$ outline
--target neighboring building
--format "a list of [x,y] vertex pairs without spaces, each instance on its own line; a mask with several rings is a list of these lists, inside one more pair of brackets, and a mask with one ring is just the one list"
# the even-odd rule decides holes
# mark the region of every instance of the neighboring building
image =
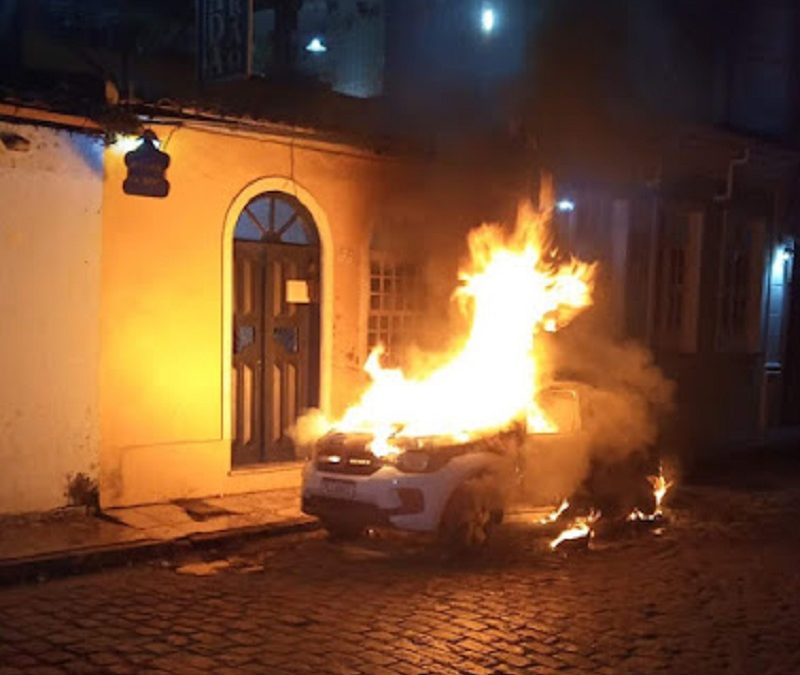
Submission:
[[665,428],[664,443],[690,460],[725,446],[755,440],[771,429],[796,424],[797,381],[794,375],[800,344],[790,329],[791,316],[798,311],[796,250],[798,242],[796,191],[800,154],[753,138],[711,130],[686,129],[653,151],[653,173],[649,180],[609,186],[588,181],[560,184],[571,210],[559,216],[561,234],[577,255],[600,260],[605,272],[605,297],[620,336],[633,338],[649,346],[666,375],[677,383],[676,413]]
[[[58,87],[75,86],[69,80],[104,79],[114,84],[123,99],[157,100],[163,98],[187,101],[214,94],[215,82],[198,83],[197,52],[207,47],[199,33],[197,11],[211,11],[228,5],[210,1],[178,0],[168,3],[146,0],[133,3],[116,0],[10,0],[0,10],[0,62],[29,78],[31,73],[59,73]],[[229,3],[240,10],[238,32],[222,38],[224,50],[232,50],[231,39],[241,41],[243,53],[235,76],[273,82],[291,80],[311,81],[347,96],[362,98],[378,97],[383,93],[386,13],[383,0],[255,0],[251,3],[238,1]],[[248,24],[247,9],[250,4],[253,11]],[[230,16],[218,18],[223,25]],[[5,71],[3,81],[13,75]]]
[[[358,98],[371,98],[383,94],[385,37],[386,22],[384,0],[306,0],[302,2],[261,1],[254,4],[254,41],[253,72],[268,78],[279,74],[282,69],[304,74],[329,85],[333,91]],[[280,47],[282,41],[286,43],[286,57],[281,62]]]
[[574,210],[560,216],[575,252],[603,260],[609,285],[608,300],[620,336],[638,339],[653,349],[657,363],[677,382],[677,408],[665,432],[665,442],[689,459],[735,442],[750,442],[777,427],[800,424],[800,295],[797,288],[798,180],[800,165],[800,101],[796,87],[800,73],[800,8],[793,0],[676,2],[609,0],[603,4],[542,0],[530,44],[531,94],[526,105],[524,134],[557,177],[563,196],[574,202]]

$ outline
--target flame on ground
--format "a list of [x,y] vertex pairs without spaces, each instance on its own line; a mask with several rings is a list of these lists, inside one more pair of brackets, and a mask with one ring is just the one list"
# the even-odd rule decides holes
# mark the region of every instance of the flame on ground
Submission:
[[661,505],[664,497],[673,484],[671,481],[667,481],[663,473],[663,467],[660,462],[659,467],[659,474],[656,476],[649,476],[648,479],[652,486],[655,499],[655,513],[661,513]]
[[559,261],[546,233],[546,217],[525,203],[520,207],[516,228],[510,235],[498,225],[486,225],[469,232],[470,264],[458,274],[461,284],[453,295],[460,311],[470,319],[470,330],[458,348],[441,359],[437,368],[422,373],[381,367],[381,347],[371,353],[364,367],[373,382],[356,405],[349,408],[333,428],[342,432],[372,433],[371,450],[380,457],[400,452],[393,442],[395,437],[436,437],[461,442],[495,432],[518,420],[526,420],[529,431],[550,432],[558,430],[534,401],[542,383],[534,337],[541,330],[553,331],[569,322],[576,314],[591,303],[594,266],[572,259]]
[[667,480],[664,476],[663,467],[660,462],[659,467],[659,472],[657,476],[647,476],[648,480],[651,484],[655,501],[655,508],[652,514],[646,514],[636,507],[627,517],[627,521],[653,521],[663,517],[663,511],[661,507],[664,497],[673,484],[673,482]]
[[565,498],[557,508],[539,521],[540,524],[547,524],[555,522],[561,515],[570,505],[569,501]]
[[[660,463],[658,476],[647,476],[653,488],[653,493],[655,500],[655,508],[652,514],[645,514],[638,508],[633,510],[627,517],[626,521],[655,521],[664,515],[661,507],[664,497],[673,484],[664,477],[663,468]],[[588,516],[577,518],[555,538],[550,543],[550,549],[554,550],[565,541],[573,540],[593,536],[593,525],[602,516],[599,511],[591,510]],[[569,502],[565,499],[558,508],[539,522],[543,524],[554,522],[569,506]]]
[[555,538],[550,543],[551,550],[555,550],[558,546],[564,542],[589,537],[593,535],[593,525],[601,516],[601,512],[592,510],[586,517],[578,517],[573,521],[569,527],[564,530]]

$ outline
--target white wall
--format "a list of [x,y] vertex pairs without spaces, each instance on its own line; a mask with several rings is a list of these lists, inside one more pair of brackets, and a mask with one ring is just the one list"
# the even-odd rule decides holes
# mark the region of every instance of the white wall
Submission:
[[0,134],[16,133],[31,142],[26,151],[12,151],[0,143],[0,513],[47,510],[65,505],[69,476],[81,472],[95,480],[98,468],[98,427],[97,394],[99,338],[99,270],[103,165],[102,143],[99,139],[62,130],[0,122]]

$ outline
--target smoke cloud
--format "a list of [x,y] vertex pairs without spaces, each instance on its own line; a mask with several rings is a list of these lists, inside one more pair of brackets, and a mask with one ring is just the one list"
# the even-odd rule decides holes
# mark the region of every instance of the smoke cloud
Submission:
[[586,500],[612,502],[624,510],[639,498],[637,487],[643,488],[649,496],[650,491],[644,478],[652,450],[658,441],[660,424],[673,408],[674,383],[667,379],[655,363],[649,350],[637,343],[618,339],[600,308],[589,312],[565,329],[552,336],[541,336],[538,348],[547,371],[543,373],[543,383],[562,383],[577,391],[580,404],[581,430],[570,437],[548,442],[547,437],[531,437],[526,450],[530,458],[525,477],[528,496],[542,503],[550,503],[582,492]]

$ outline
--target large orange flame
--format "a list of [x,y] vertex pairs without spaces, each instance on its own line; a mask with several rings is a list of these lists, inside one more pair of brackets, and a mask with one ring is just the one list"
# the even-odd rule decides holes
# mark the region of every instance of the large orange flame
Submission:
[[470,264],[458,274],[461,284],[453,295],[461,312],[470,320],[470,330],[458,349],[441,360],[439,367],[424,373],[406,373],[399,369],[383,368],[380,362],[381,348],[372,351],[364,368],[373,381],[356,405],[352,406],[334,426],[337,431],[372,433],[371,450],[381,457],[399,452],[393,441],[398,437],[439,437],[460,441],[495,432],[518,420],[527,420],[529,430],[552,431],[556,430],[534,400],[541,383],[534,338],[538,330],[554,330],[570,321],[580,310],[590,305],[594,266],[571,259],[559,262],[546,234],[546,217],[525,203],[520,207],[516,228],[510,235],[499,225],[484,225],[469,233]]

